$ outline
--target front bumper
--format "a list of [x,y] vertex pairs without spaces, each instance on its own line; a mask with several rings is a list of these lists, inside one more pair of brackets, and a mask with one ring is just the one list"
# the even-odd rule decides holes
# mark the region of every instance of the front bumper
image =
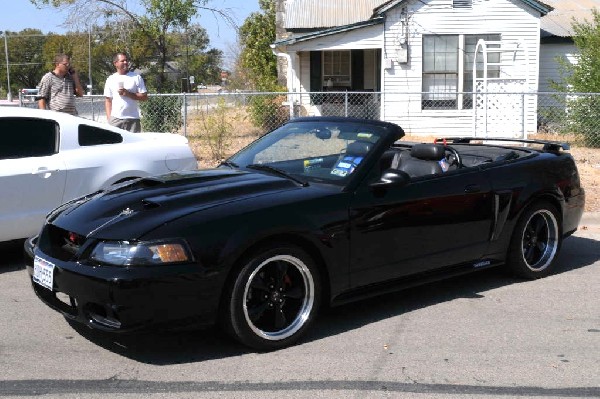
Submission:
[[[218,274],[208,272],[196,264],[144,267],[85,266],[75,262],[65,262],[42,253],[35,245],[35,238],[25,241],[25,257],[27,270],[35,293],[43,302],[69,319],[77,321],[96,329],[114,332],[126,332],[155,327],[178,328],[199,325],[211,325],[216,321],[217,312],[222,284]],[[35,255],[54,264],[52,290],[44,287],[33,280]]]

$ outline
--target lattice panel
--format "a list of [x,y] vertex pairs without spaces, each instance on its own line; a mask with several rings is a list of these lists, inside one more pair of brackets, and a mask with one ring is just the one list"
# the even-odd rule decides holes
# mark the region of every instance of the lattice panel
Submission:
[[[521,93],[525,90],[525,83],[521,80],[513,80],[504,79],[494,82],[488,82],[487,89],[483,81],[478,81],[476,85],[476,89],[474,109],[474,134],[478,137],[522,137],[524,130],[524,98]],[[487,92],[483,92],[485,87]]]

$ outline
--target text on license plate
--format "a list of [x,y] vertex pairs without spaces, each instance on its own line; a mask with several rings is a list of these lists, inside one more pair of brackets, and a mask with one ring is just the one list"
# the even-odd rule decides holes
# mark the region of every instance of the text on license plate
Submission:
[[52,263],[38,256],[35,256],[34,261],[34,266],[33,281],[38,284],[48,289],[52,290],[53,284],[53,277],[55,265]]

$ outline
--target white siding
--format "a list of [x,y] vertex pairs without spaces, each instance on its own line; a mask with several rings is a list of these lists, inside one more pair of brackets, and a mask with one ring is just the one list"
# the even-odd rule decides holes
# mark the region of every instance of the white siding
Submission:
[[[402,7],[397,7],[389,11],[386,18],[384,58],[392,58],[392,68],[383,70],[383,89],[385,93],[383,115],[384,119],[400,124],[410,134],[441,135],[445,136],[471,134],[473,126],[473,110],[421,110],[420,95],[404,95],[400,93],[419,93],[422,89],[422,35],[427,34],[501,34],[503,43],[523,40],[529,52],[529,61],[528,76],[531,90],[537,90],[538,80],[538,55],[540,26],[539,13],[524,9],[511,0],[473,0],[473,9],[452,9],[452,0],[431,0],[429,1],[410,1],[406,3],[409,56],[409,62],[404,64],[398,63],[395,59],[402,27],[401,18]],[[526,114],[526,129],[530,132],[535,131],[537,122],[534,103],[527,101],[529,105]],[[448,123],[448,117],[454,117],[452,123]]]
[[562,57],[569,61],[572,65],[576,63],[576,55],[578,52],[575,44],[563,43],[561,44],[542,44],[540,48],[540,54],[539,91],[544,92],[555,91],[551,86],[551,81],[559,82],[561,81],[560,68],[557,58]]

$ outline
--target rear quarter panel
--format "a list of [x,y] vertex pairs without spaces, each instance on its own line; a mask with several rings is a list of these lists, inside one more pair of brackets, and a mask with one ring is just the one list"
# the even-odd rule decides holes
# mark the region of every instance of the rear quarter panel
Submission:
[[504,223],[490,246],[490,253],[505,254],[515,225],[525,208],[536,201],[547,200],[556,206],[560,213],[562,230],[563,234],[576,229],[583,211],[583,194],[574,161],[569,154],[536,153],[528,157],[501,163],[482,166],[492,186],[499,212],[506,207],[506,218],[495,223]]
[[197,168],[197,163],[189,148],[179,145],[167,145],[163,142],[150,140],[138,142],[99,145],[63,151],[63,155],[67,170],[67,179],[63,201],[67,201],[73,198],[90,193],[109,186],[117,182],[124,180],[168,173],[177,170],[189,170]]

